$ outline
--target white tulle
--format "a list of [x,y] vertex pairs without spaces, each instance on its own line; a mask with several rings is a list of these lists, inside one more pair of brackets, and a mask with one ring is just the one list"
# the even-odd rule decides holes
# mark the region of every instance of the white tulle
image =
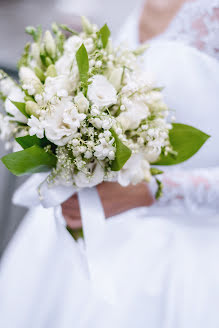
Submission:
[[[188,219],[180,220],[175,217],[171,219],[147,217],[147,208],[141,208],[128,212],[104,222],[104,229],[99,233],[99,225],[94,225],[92,230],[96,227],[98,233],[90,235],[89,252],[82,241],[76,243],[66,231],[60,213],[55,221],[52,211],[38,208],[38,210],[32,210],[13,240],[6,252],[0,267],[0,323],[2,327],[41,328],[47,327],[60,328],[80,327],[85,328],[120,328],[145,327],[145,323],[152,327],[182,328],[205,327],[217,328],[219,324],[217,305],[219,300],[219,267],[217,259],[219,248],[218,238],[219,218]],[[94,207],[92,202],[82,198],[90,215],[84,217],[84,223],[89,226],[89,221],[99,214],[100,207]]]

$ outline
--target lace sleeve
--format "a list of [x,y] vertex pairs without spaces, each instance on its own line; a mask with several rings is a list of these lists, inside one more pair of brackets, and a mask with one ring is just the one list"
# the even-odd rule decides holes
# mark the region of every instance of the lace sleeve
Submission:
[[168,207],[171,211],[171,209],[175,212],[183,213],[181,212],[198,213],[205,214],[206,212],[211,213],[219,212],[219,168],[211,168],[209,169],[196,169],[191,171],[175,170],[164,174],[162,178],[163,186],[163,195],[157,203],[153,206],[161,208]]
[[191,46],[193,46],[206,53],[210,55],[219,59],[219,0],[187,0],[184,4],[167,29],[158,39],[173,40],[177,40],[185,43]]

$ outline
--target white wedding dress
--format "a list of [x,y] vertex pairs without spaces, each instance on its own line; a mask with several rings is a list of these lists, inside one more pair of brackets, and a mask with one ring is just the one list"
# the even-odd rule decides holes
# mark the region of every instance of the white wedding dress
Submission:
[[[195,125],[211,135],[211,138],[196,156],[176,169],[168,170],[163,177],[164,186],[164,195],[161,201],[150,208],[140,208],[129,211],[105,221],[102,207],[95,189],[81,191],[79,195],[85,238],[85,245],[82,240],[75,242],[66,230],[59,206],[55,210],[55,219],[53,209],[32,208],[11,242],[0,265],[0,327],[9,328],[68,328],[72,327],[87,328],[111,327],[126,328],[140,327],[161,328],[219,328],[218,308],[219,300],[219,265],[218,261],[219,245],[219,156],[218,146],[219,134],[218,124],[219,96],[219,55],[213,31],[219,28],[219,20],[213,20],[214,13],[219,11],[219,1],[197,0],[184,5],[169,28],[173,32],[162,36],[163,39],[152,42],[151,48],[145,56],[145,70],[154,72],[161,84],[166,86],[165,95],[168,104],[176,110],[177,121]],[[195,49],[196,44],[190,36],[191,29],[180,31],[177,24],[193,24],[195,17],[206,21],[209,38],[205,35],[206,45],[205,54]],[[125,29],[125,33],[134,46],[137,42],[137,32],[138,12],[129,19]],[[172,41],[174,32],[182,42]]]

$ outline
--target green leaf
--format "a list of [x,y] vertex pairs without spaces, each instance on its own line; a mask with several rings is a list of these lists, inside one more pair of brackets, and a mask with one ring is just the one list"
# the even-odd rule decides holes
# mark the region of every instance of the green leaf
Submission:
[[193,156],[203,145],[207,141],[210,136],[199,130],[191,126],[186,125],[177,123],[174,123],[172,128],[169,133],[170,142],[173,148],[177,155],[169,154],[166,156],[162,154],[158,162],[152,164],[161,165],[173,165],[181,163],[187,160]]
[[82,82],[86,83],[88,78],[89,65],[88,56],[86,49],[83,43],[80,48],[78,50],[76,54],[76,58],[79,71],[80,77],[81,82]]
[[5,156],[1,159],[4,164],[14,175],[18,176],[46,171],[47,171],[56,166],[56,159],[55,155],[48,153],[43,149],[36,145],[21,151],[9,154]]
[[63,30],[69,32],[74,35],[78,35],[79,33],[76,31],[70,28],[66,25],[62,24],[58,24],[59,27]]
[[162,197],[163,193],[163,185],[161,181],[157,179],[156,178],[157,187],[158,187],[155,195],[155,199],[157,200]]
[[101,31],[99,31],[103,47],[104,48],[106,48],[108,41],[109,38],[111,33],[106,23],[100,30]]
[[162,171],[158,169],[153,167],[153,168],[150,169],[150,172],[152,176],[163,174],[163,171]]
[[41,139],[40,139],[35,135],[32,136],[28,135],[26,136],[16,138],[16,141],[20,144],[23,149],[26,149],[31,147],[35,145],[36,145],[42,148],[46,147],[46,146],[51,144],[51,142],[45,137]]
[[127,146],[123,144],[116,133],[112,128],[111,130],[110,130],[115,140],[116,147],[116,151],[115,158],[112,162],[112,166],[111,167],[112,171],[120,171],[125,164],[131,156],[132,152],[131,151]]
[[17,102],[10,100],[13,104],[13,105],[17,107],[17,108],[22,114],[28,118],[29,118],[29,116],[26,112],[26,104],[21,102]]

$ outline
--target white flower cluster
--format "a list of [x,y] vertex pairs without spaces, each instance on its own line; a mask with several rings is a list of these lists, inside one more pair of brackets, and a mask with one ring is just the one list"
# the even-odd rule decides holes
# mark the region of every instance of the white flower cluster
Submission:
[[[167,153],[171,151],[169,140],[169,130],[171,126],[167,121],[168,109],[163,101],[161,91],[142,73],[139,61],[139,56],[145,49],[138,49],[134,51],[121,47],[113,48],[109,35],[109,31],[106,25],[100,30],[83,18],[82,20],[83,32],[77,34],[64,26],[60,27],[72,34],[67,38],[65,34],[57,25],[53,25],[54,37],[48,30],[43,36],[40,28],[36,29],[29,27],[26,31],[34,37],[34,44],[26,46],[24,53],[19,63],[19,72],[20,84],[17,84],[2,71],[0,77],[0,95],[4,103],[6,115],[0,117],[0,136],[7,141],[7,147],[11,140],[18,136],[25,135],[33,136],[48,141],[44,151],[53,153],[57,159],[56,167],[52,169],[49,180],[54,183],[67,185],[71,184],[79,188],[95,185],[105,180],[117,180],[121,185],[135,184],[143,180],[150,181],[150,164],[156,161],[162,152]],[[127,155],[127,150],[131,153],[122,164],[120,159]],[[79,58],[80,50],[83,51],[83,57]]]

